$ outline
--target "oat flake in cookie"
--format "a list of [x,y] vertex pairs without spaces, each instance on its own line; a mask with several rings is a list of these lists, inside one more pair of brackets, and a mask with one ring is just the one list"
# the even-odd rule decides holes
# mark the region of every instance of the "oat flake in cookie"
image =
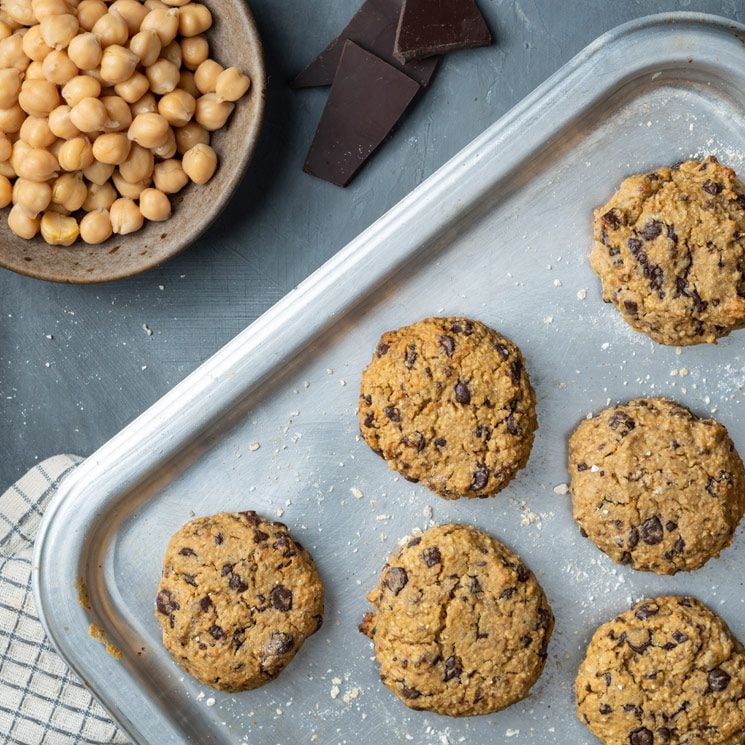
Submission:
[[577,712],[580,719],[604,745],[741,745],[745,739],[745,649],[733,636],[723,620],[697,600],[687,597],[660,597],[641,601],[620,616],[598,628],[589,645],[576,681]]
[[615,305],[630,325],[661,344],[684,345],[712,342],[745,325],[745,186],[737,178],[733,170],[720,164],[711,156],[702,161],[693,160],[626,179],[608,203],[596,210],[591,265],[601,280],[604,300]]
[[157,596],[156,615],[163,629],[163,643],[179,664],[201,682],[222,690],[237,691],[256,688],[275,678],[291,660],[307,638],[322,624],[324,589],[312,558],[289,534],[285,525],[264,520],[252,512],[219,514],[190,521],[173,536],[166,551],[163,575]]
[[745,509],[745,475],[742,462],[724,426],[712,419],[700,419],[683,406],[663,398],[636,399],[606,410],[580,423],[569,441],[569,466],[574,517],[585,535],[617,562],[660,574],[697,569],[728,546]]
[[534,395],[520,350],[510,341],[480,322],[462,318],[428,318],[412,325],[384,334],[362,378],[359,411],[360,431],[367,444],[407,479],[420,482],[445,498],[492,496],[504,488],[527,463],[537,426]]
[[543,670],[554,619],[541,585],[522,560],[497,540],[469,525],[439,525],[413,538],[388,558],[377,587],[367,597],[376,609],[367,615],[359,629],[373,639],[382,680],[407,707],[453,716],[468,716],[496,712],[526,697]]

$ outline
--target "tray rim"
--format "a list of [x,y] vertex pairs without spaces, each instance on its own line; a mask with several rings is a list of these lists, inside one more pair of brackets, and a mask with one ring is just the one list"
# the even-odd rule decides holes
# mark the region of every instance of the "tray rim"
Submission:
[[[116,495],[128,490],[131,482],[145,480],[158,463],[172,460],[178,446],[205,431],[216,414],[263,382],[267,372],[283,359],[274,354],[263,364],[253,364],[250,381],[238,384],[238,372],[258,347],[269,344],[277,327],[297,315],[344,276],[352,274],[387,236],[430,209],[433,219],[430,229],[406,240],[414,245],[400,252],[403,256],[384,261],[376,272],[365,271],[362,294],[357,283],[354,291],[344,292],[322,317],[304,325],[305,333],[292,349],[299,354],[309,341],[335,323],[339,312],[364,299],[380,280],[406,263],[444,227],[469,214],[475,203],[519,163],[546,144],[550,137],[539,138],[538,147],[517,147],[511,157],[502,157],[503,165],[498,176],[491,171],[486,185],[475,186],[473,177],[512,133],[540,123],[553,103],[584,83],[583,74],[600,54],[609,57],[622,40],[652,29],[681,32],[690,27],[734,34],[742,45],[745,60],[745,25],[724,17],[700,12],[676,11],[644,16],[615,27],[595,39],[314,272],[78,466],[64,481],[45,511],[34,544],[32,584],[37,613],[51,645],[135,743],[148,743],[147,731],[159,731],[159,742],[186,742],[171,718],[158,713],[150,698],[142,695],[141,719],[150,718],[138,724],[89,674],[84,662],[93,658],[108,665],[111,679],[123,676],[133,685],[135,676],[121,663],[112,658],[83,631],[79,636],[90,643],[86,651],[77,650],[66,629],[52,611],[50,593],[55,586],[55,570],[70,576],[71,567],[59,567],[47,553],[57,515],[77,501],[83,503],[88,488],[101,492],[102,481],[115,491],[89,510],[87,517],[89,527],[114,506]],[[605,70],[607,80],[581,90],[583,105],[576,108],[581,112],[593,103],[593,95],[645,74],[645,63],[636,60],[619,75],[617,70]],[[461,178],[460,188],[471,195],[443,208],[439,201],[445,197],[452,177]],[[71,597],[68,609],[87,624],[101,619],[79,607],[76,597]],[[561,132],[575,115],[567,113],[545,128],[550,136]],[[85,535],[73,535],[75,546],[80,549],[74,579],[85,562],[83,551],[88,541]],[[182,432],[173,432],[176,424],[191,405],[194,419]],[[161,450],[153,446],[153,435],[160,437]]]

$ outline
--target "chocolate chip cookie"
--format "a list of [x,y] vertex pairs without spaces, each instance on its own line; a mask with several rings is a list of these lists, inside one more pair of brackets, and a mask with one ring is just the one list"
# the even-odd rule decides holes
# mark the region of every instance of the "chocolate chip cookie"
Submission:
[[369,365],[362,375],[359,416],[361,434],[369,446],[410,481],[420,481],[433,491],[446,498],[491,496],[504,488],[527,462],[537,427],[534,395],[520,350],[510,341],[482,323],[463,318],[429,318],[383,335]]
[[728,546],[745,509],[745,475],[742,462],[724,426],[712,419],[700,419],[683,406],[663,398],[636,399],[603,411],[590,419],[583,420],[569,440],[569,467],[574,517],[585,536],[617,562],[660,574],[697,569]]
[[498,711],[526,697],[543,670],[554,619],[544,593],[535,576],[518,557],[498,541],[471,526],[450,524],[435,527],[412,539],[388,558],[377,587],[367,596],[376,612],[367,614],[359,629],[373,639],[382,680],[406,706],[452,716],[470,716]]
[[256,688],[275,678],[295,655],[307,638],[320,628],[323,614],[324,590],[312,558],[290,535],[283,524],[263,520],[253,512],[219,514],[190,521],[173,536],[166,551],[163,574],[156,600],[156,616],[162,627],[164,645],[182,667],[201,682],[221,690],[236,691]]
[[596,210],[591,264],[601,281],[604,301],[615,304],[629,324],[661,344],[686,345],[711,342],[745,326],[745,186],[738,180],[734,171],[710,156],[702,161],[693,160],[626,179],[608,203]]
[[723,620],[697,600],[687,597],[660,597],[639,602],[628,611],[598,629],[590,642],[576,681],[577,715],[604,745],[741,745],[745,740],[745,649],[733,636]]

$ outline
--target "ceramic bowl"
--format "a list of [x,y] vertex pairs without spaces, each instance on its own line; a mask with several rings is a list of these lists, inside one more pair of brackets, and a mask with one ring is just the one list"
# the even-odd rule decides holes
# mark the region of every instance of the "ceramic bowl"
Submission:
[[142,230],[126,236],[113,235],[107,242],[94,246],[79,241],[70,247],[49,246],[38,236],[31,240],[24,240],[14,235],[7,226],[7,209],[0,211],[0,266],[34,278],[65,283],[95,283],[116,280],[138,274],[161,264],[185,249],[203,233],[224,209],[245,174],[259,136],[264,114],[266,78],[261,40],[253,17],[244,0],[200,0],[212,10],[214,25],[207,33],[210,44],[210,55],[224,66],[236,66],[251,77],[252,85],[246,96],[239,101],[225,128],[213,134],[211,143],[219,157],[218,169],[210,182],[202,186],[190,184],[172,199],[173,216],[165,222],[147,222]]

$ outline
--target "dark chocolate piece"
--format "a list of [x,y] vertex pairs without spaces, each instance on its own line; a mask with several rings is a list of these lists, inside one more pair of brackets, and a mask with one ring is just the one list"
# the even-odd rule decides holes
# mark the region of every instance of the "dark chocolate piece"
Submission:
[[395,39],[394,56],[402,63],[410,63],[459,49],[487,46],[492,43],[492,37],[483,17],[474,0],[404,0]]
[[291,84],[293,88],[304,88],[331,85],[342,54],[345,40],[350,40],[402,71],[424,87],[428,85],[439,62],[438,58],[403,65],[393,55],[395,38],[403,0],[365,0],[361,8],[337,38],[332,41],[326,49],[295,77]]
[[420,88],[419,84],[392,66],[348,40],[345,45],[326,105],[304,166],[305,172],[340,186],[346,186],[394,127]]

